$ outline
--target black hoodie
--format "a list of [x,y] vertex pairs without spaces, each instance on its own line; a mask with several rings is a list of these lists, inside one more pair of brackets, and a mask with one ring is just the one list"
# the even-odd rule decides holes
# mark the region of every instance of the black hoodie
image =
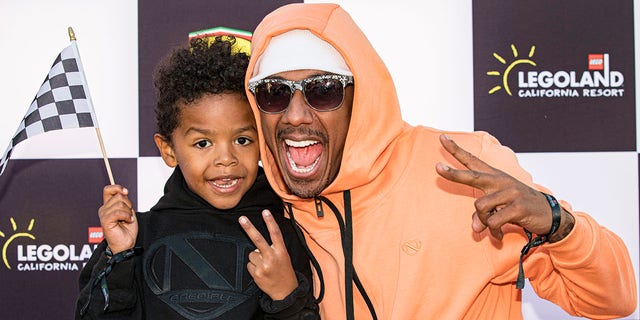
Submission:
[[[165,185],[163,196],[149,212],[137,214],[139,229],[136,246],[142,248],[142,253],[128,260],[115,264],[107,277],[109,304],[107,311],[103,311],[105,300],[100,283],[95,281],[106,265],[106,240],[101,243],[83,269],[79,278],[80,292],[76,310],[76,319],[310,319],[317,319],[317,307],[310,288],[311,271],[307,254],[296,235],[293,225],[283,215],[282,202],[270,187],[261,167],[255,182],[235,208],[224,210],[216,209],[188,188],[180,169],[177,167]],[[262,293],[247,271],[248,255],[255,247],[239,224],[237,219],[244,214],[268,241],[270,236],[261,215],[262,209],[269,209],[280,226],[294,268],[298,276],[299,286],[291,295],[280,301],[271,301],[267,295]]]

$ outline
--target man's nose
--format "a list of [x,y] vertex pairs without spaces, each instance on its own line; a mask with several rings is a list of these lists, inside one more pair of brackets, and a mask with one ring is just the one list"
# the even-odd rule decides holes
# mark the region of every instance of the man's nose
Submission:
[[314,117],[313,116],[314,111],[307,103],[301,90],[295,90],[292,96],[288,106],[284,113],[282,121],[283,121],[294,126],[298,126],[304,124],[308,124],[312,122]]

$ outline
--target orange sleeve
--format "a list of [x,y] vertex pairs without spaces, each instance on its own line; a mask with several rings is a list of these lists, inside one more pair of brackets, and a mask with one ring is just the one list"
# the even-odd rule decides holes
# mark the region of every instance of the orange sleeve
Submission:
[[[569,203],[560,201],[563,208],[575,217],[575,226],[567,237],[555,243],[547,243],[530,251],[529,255],[525,257],[524,266],[525,274],[538,296],[557,304],[570,314],[595,319],[607,319],[623,317],[634,312],[637,305],[637,294],[635,274],[628,250],[621,238],[611,231],[597,223],[591,216],[582,212],[573,212]],[[491,135],[485,134],[482,140],[482,159],[540,191],[551,193],[547,188],[534,183],[531,176],[518,164],[516,155],[507,147],[503,146]],[[501,279],[512,278],[512,275],[498,275]],[[517,273],[517,268],[514,268],[513,278]]]
[[524,268],[531,284],[538,295],[557,304],[570,314],[595,319],[606,319],[622,317],[634,312],[637,302],[636,280],[630,257],[625,244],[617,235],[597,223],[593,218],[582,212],[573,212],[576,222],[574,228],[568,236],[559,242],[545,244],[529,256]]

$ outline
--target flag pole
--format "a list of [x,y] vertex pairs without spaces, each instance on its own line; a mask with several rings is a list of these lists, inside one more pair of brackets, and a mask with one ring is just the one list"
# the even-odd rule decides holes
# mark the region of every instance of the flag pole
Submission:
[[101,135],[99,127],[95,127],[96,133],[98,138],[102,153],[106,169],[109,177],[110,182],[111,186],[115,184],[113,176],[111,170],[108,158],[106,155],[106,153],[105,149]]
[[[96,122],[96,124],[95,129],[101,150],[105,165],[111,185],[115,184],[113,176],[109,162],[104,145],[100,131],[99,127]],[[68,27],[68,32],[71,43],[72,42],[76,41],[75,33],[74,32],[72,28],[73,27]],[[90,104],[92,105],[92,103],[90,100]],[[79,60],[79,56],[78,54],[78,58]],[[82,72],[84,73],[83,69]],[[94,114],[95,116],[95,111]]]

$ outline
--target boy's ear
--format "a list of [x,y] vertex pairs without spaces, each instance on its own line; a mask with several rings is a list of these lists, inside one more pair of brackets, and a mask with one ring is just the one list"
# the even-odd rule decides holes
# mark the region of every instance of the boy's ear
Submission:
[[168,166],[172,168],[176,167],[178,163],[172,146],[169,140],[157,132],[154,136],[154,140],[163,160]]

